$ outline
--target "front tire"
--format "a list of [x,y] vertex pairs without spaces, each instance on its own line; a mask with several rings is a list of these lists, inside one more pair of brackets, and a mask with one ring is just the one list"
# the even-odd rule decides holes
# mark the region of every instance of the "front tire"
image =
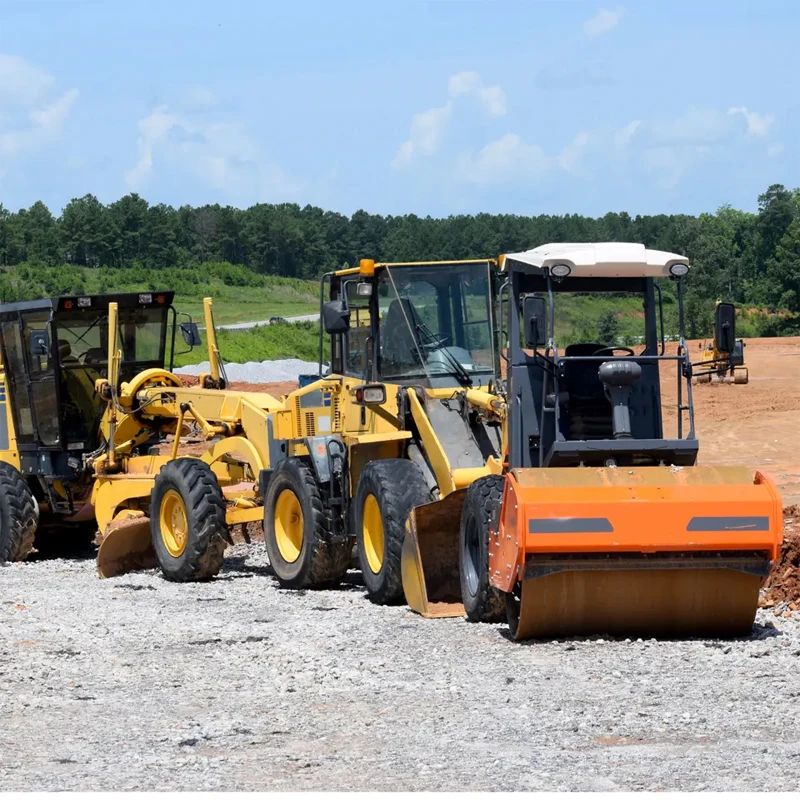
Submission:
[[281,461],[271,476],[264,500],[264,537],[270,564],[281,586],[288,589],[319,588],[333,586],[340,582],[350,566],[352,543],[349,539],[339,542],[331,542],[330,522],[324,508],[318,484],[311,469],[299,459],[291,458]]
[[224,552],[229,535],[226,519],[226,507],[221,488],[211,468],[201,460],[194,458],[179,458],[164,465],[156,478],[151,498],[150,521],[151,541],[164,577],[169,581],[184,582],[206,580],[216,575],[222,566]]
[[401,558],[406,522],[412,509],[431,500],[430,492],[421,469],[411,461],[403,459],[389,459],[367,463],[361,473],[354,503],[354,527],[356,535],[359,561],[364,583],[371,601],[381,605],[395,604],[404,601],[401,571]]
[[503,493],[504,480],[502,476],[491,475],[479,479],[472,483],[466,494],[462,511],[459,544],[459,570],[462,598],[467,617],[474,622],[501,622],[506,611],[506,600],[503,593],[489,583],[489,547],[492,530],[496,530]]
[[24,477],[13,465],[0,461],[0,563],[7,561],[24,561],[32,550],[39,517],[38,506]]

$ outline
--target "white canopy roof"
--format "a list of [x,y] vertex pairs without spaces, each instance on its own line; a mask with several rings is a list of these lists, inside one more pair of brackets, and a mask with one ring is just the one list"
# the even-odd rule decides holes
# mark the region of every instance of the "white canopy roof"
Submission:
[[539,268],[549,268],[557,264],[567,264],[571,270],[571,277],[661,277],[670,275],[669,268],[675,263],[690,264],[683,255],[648,249],[637,243],[604,242],[600,243],[556,243],[546,244],[527,251],[506,255],[505,259]]

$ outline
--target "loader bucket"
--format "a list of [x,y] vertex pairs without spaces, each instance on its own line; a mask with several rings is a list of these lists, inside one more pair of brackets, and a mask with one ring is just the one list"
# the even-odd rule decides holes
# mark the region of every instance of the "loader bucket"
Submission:
[[440,500],[413,508],[407,522],[401,560],[401,570],[403,587],[407,604],[423,617],[434,618],[463,616],[465,612],[461,599],[459,571],[459,537],[461,513],[466,489],[453,492]]
[[101,578],[107,578],[132,572],[155,568],[157,564],[155,553],[152,547],[149,523],[149,519],[140,512],[124,512],[108,525],[100,542],[97,557],[97,569]]
[[782,538],[782,516],[780,495],[768,478],[743,467],[632,468],[514,470],[508,477],[499,536],[490,552],[490,582],[506,593],[510,629],[515,640],[596,634],[678,637],[747,635],[753,627],[761,586],[779,552]]

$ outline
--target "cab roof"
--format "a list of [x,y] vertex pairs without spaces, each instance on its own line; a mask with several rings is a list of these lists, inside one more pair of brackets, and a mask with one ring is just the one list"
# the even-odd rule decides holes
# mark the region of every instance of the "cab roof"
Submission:
[[163,292],[114,293],[95,295],[66,295],[35,300],[0,304],[0,315],[39,310],[66,311],[72,310],[89,312],[94,309],[107,309],[110,302],[117,302],[120,308],[170,307],[175,296],[173,290]]
[[633,277],[654,278],[671,276],[670,267],[677,264],[689,265],[688,259],[682,255],[663,251],[648,249],[642,244],[633,243],[603,242],[599,243],[550,243],[522,252],[507,254],[503,262],[504,270],[516,265],[527,272],[527,268],[543,273],[558,265],[566,265],[569,269],[569,276],[580,277]]

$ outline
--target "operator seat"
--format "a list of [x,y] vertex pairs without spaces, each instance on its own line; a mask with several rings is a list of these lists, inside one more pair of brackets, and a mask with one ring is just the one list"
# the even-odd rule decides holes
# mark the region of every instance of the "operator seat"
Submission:
[[[613,433],[611,410],[604,391],[604,386],[598,375],[598,361],[587,361],[565,362],[564,369],[563,387],[569,399],[566,413],[562,415],[562,432],[568,440],[587,440],[610,439]],[[592,356],[607,345],[600,343],[581,343],[569,344],[563,353],[567,357]]]
[[381,330],[381,354],[383,361],[387,363],[390,371],[414,368],[420,364],[419,339],[416,327],[420,321],[419,315],[410,300],[406,298],[392,300],[387,313],[386,318]]

